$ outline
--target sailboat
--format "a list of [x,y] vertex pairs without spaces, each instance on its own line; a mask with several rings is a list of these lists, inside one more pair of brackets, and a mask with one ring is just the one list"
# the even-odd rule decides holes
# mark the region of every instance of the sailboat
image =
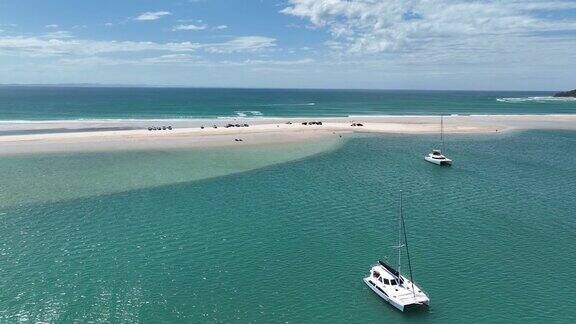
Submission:
[[[368,276],[363,279],[366,284],[381,298],[389,303],[401,311],[411,308],[429,305],[429,298],[426,293],[419,288],[413,281],[413,277],[405,225],[402,209],[402,192],[400,198],[400,208],[398,224],[398,246],[394,247],[398,249],[398,262],[396,270],[392,266],[381,260],[371,268]],[[406,247],[406,252],[408,263],[408,267],[410,275],[410,279],[406,278],[401,272],[401,264],[402,248]]]
[[441,116],[441,148],[440,150],[436,149],[433,149],[431,153],[424,157],[425,160],[432,163],[443,166],[449,166],[452,164],[452,160],[448,158],[444,155],[442,153],[444,147],[443,132],[443,116]]

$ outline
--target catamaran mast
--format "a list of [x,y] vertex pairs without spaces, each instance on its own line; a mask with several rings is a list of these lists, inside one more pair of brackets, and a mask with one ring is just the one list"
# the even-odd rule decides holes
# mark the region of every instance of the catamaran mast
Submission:
[[[415,298],[414,283],[413,276],[412,272],[411,263],[408,246],[407,237],[404,218],[403,216],[402,209],[402,192],[401,190],[400,201],[400,221],[401,229],[403,229],[404,238],[404,242],[406,249],[407,256],[410,275],[410,279],[412,287],[412,291]],[[400,269],[398,269],[399,275],[400,277]],[[400,242],[399,245],[400,247]],[[400,258],[399,261],[400,263]]]
[[397,268],[398,274],[398,284],[400,284],[401,278],[400,279],[401,267],[401,258],[402,238],[402,208],[403,210],[402,201],[402,191],[400,191],[400,200],[398,226],[398,247],[397,245],[398,251],[398,270]]
[[441,115],[441,152],[444,153],[444,148],[443,131],[443,115]]

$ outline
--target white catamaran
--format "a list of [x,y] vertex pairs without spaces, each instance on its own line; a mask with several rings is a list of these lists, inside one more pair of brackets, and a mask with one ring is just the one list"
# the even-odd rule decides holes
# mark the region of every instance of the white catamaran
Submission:
[[[404,219],[402,212],[402,193],[400,199],[400,210],[398,223],[399,229],[398,247],[398,263],[396,269],[384,262],[380,261],[370,269],[369,276],[363,279],[366,284],[380,297],[401,311],[403,311],[409,308],[418,307],[424,305],[429,306],[429,299],[427,294],[423,291],[413,282],[413,278]],[[410,274],[410,280],[401,274],[401,256],[403,247],[405,247],[408,261],[408,266]]]
[[444,166],[449,166],[452,164],[452,160],[443,155],[442,152],[444,149],[443,128],[443,116],[441,116],[441,149],[439,150],[435,149],[430,153],[426,156],[424,157],[426,161],[439,165]]

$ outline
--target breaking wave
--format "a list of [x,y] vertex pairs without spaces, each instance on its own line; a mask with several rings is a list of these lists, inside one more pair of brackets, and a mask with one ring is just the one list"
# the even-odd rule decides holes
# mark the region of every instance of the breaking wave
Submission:
[[259,117],[263,116],[263,113],[259,111],[235,111],[236,115],[239,117]]
[[568,97],[560,97],[545,96],[541,97],[530,97],[508,98],[498,98],[496,99],[498,102],[513,103],[538,102],[537,103],[560,102],[576,102],[576,98]]
[[310,103],[304,103],[286,104],[270,104],[267,106],[314,106],[317,104],[313,102]]
[[310,103],[276,103],[264,104],[260,104],[242,105],[245,107],[269,107],[288,106],[314,106],[317,104],[313,102],[308,102]]

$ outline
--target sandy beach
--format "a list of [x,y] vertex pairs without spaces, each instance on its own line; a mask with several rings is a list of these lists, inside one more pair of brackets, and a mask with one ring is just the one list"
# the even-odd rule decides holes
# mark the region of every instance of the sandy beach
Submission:
[[[35,153],[163,149],[217,147],[271,144],[278,144],[321,139],[325,137],[341,136],[358,133],[407,134],[433,134],[440,131],[439,116],[359,116],[343,118],[249,118],[207,119],[145,120],[97,120],[45,121],[8,121],[0,122],[0,155]],[[444,116],[444,129],[447,134],[470,133],[491,133],[517,131],[533,129],[557,129],[576,130],[576,115],[480,115],[476,116]],[[172,126],[173,130],[158,130],[150,131],[148,127]],[[246,124],[250,127],[224,127],[228,124]],[[302,125],[311,121],[321,121],[323,125]],[[351,126],[360,122],[363,126]]]

